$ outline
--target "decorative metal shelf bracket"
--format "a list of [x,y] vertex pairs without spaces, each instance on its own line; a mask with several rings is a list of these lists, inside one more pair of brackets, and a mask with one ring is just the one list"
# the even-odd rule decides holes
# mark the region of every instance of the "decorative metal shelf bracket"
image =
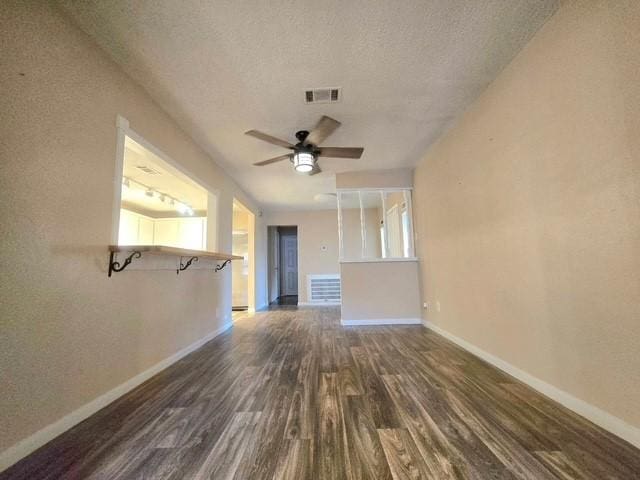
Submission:
[[179,274],[180,271],[183,271],[187,269],[195,260],[195,262],[199,261],[197,256],[193,256],[184,264],[183,265],[182,258],[184,257],[180,257],[180,264],[178,269],[176,270],[176,274]]
[[110,255],[108,275],[110,277],[112,276],[112,272],[121,272],[132,262],[133,258],[140,258],[142,254],[140,251],[134,251],[121,263],[115,260],[116,256],[116,252],[111,251]]
[[227,259],[229,260],[225,260],[221,265],[217,265],[215,268],[215,272],[217,272],[223,269],[227,264],[231,262],[231,260]]

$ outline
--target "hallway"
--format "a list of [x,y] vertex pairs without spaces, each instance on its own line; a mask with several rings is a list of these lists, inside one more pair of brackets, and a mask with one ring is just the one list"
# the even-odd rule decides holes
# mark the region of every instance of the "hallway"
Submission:
[[298,295],[289,295],[285,296],[280,296],[273,301],[269,306],[270,309],[278,309],[285,306],[294,307],[298,306]]
[[614,478],[627,480],[638,477],[640,458],[637,449],[556,404],[423,327],[340,327],[338,309],[326,308],[302,310],[274,310],[253,315],[241,314],[234,327],[3,473],[0,479],[250,479],[281,479],[530,478]]

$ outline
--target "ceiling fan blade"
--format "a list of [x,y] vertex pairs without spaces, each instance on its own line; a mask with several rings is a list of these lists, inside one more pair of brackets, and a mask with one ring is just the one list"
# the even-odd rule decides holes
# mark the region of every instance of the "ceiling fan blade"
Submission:
[[319,121],[314,129],[310,132],[305,141],[306,144],[312,144],[317,146],[334,132],[341,124],[340,122],[331,118],[327,116],[323,116]]
[[316,162],[313,169],[308,175],[314,175],[322,172],[322,171],[318,164]]
[[259,139],[275,145],[281,146],[285,148],[292,148],[293,146],[292,144],[284,140],[282,140],[264,133],[256,130],[251,130],[244,133],[247,135],[249,135]]
[[321,147],[319,155],[320,157],[347,158],[358,159],[363,155],[364,148],[337,147]]
[[290,158],[290,154],[285,154],[287,155],[281,155],[277,157],[254,163],[253,165],[256,166],[263,166],[278,162]]

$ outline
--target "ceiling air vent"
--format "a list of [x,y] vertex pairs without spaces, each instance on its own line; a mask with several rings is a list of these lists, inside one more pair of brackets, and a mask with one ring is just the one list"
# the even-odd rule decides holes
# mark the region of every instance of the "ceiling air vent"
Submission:
[[143,172],[150,175],[160,175],[160,172],[150,167],[143,165],[137,165],[136,168],[137,168]]
[[305,103],[309,104],[314,103],[335,103],[340,101],[341,97],[341,89],[336,87],[337,88],[325,88],[309,89],[305,90]]

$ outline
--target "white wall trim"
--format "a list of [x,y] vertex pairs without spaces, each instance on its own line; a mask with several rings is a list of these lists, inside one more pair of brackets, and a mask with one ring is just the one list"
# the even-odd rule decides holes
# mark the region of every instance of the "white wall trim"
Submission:
[[268,307],[268,304],[263,304],[259,306],[254,308],[253,307],[249,307],[246,312],[251,314],[255,314],[255,313],[265,309]]
[[341,302],[298,302],[298,306],[318,307],[335,306],[341,306]]
[[116,121],[116,128],[117,136],[115,165],[114,178],[114,192],[112,210],[111,244],[118,245],[121,202],[124,158],[125,152],[125,143],[126,133],[129,128],[129,124],[128,120],[118,114]]
[[352,193],[362,191],[368,192],[383,191],[384,193],[388,192],[393,193],[407,190],[412,191],[414,186],[407,186],[405,187],[370,187],[348,188],[336,188],[336,192],[339,193],[339,192]]
[[147,380],[205,344],[231,327],[234,323],[228,322],[209,334],[161,361],[153,366],[84,405],[53,423],[43,428],[0,453],[0,472],[5,470],[39,448],[127,393]]
[[428,321],[424,321],[424,325],[428,328],[448,339],[473,354],[528,385],[539,392],[552,399],[604,429],[640,448],[640,429],[629,424],[623,420],[560,389],[539,379],[501,359],[454,335]]
[[422,324],[422,320],[419,318],[385,318],[383,319],[357,319],[353,320],[345,319],[341,319],[341,324],[344,326],[354,326],[377,325],[409,325]]
[[349,259],[344,259],[340,258],[338,263],[380,263],[403,262],[417,262],[419,258],[415,257],[388,257],[386,258],[371,258]]

